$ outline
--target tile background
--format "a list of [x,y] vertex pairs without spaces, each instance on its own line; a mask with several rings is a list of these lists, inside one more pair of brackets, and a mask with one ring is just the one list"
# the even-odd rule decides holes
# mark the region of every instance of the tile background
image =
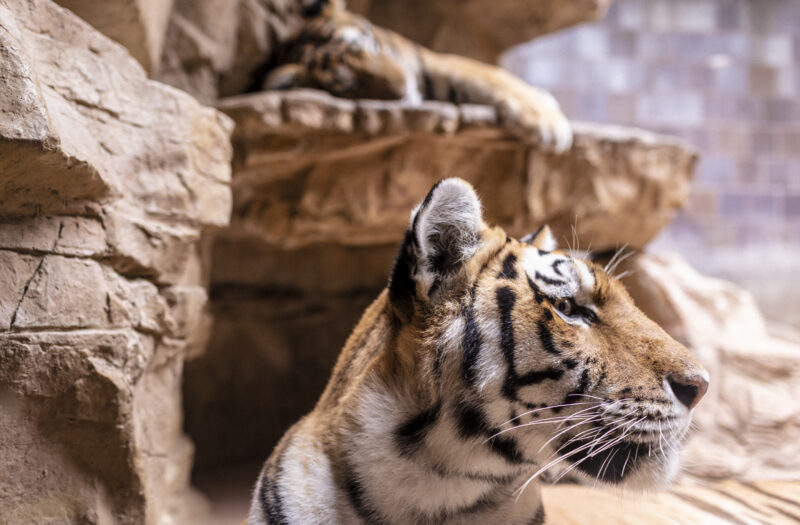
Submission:
[[680,251],[704,272],[734,280],[752,290],[770,318],[800,326],[800,278],[795,276],[795,268],[800,268],[800,0],[615,0],[606,17],[597,23],[584,25],[527,43],[507,52],[501,63],[530,83],[552,91],[570,118],[642,127],[682,137],[700,150],[701,156],[689,205],[654,244],[653,249]]

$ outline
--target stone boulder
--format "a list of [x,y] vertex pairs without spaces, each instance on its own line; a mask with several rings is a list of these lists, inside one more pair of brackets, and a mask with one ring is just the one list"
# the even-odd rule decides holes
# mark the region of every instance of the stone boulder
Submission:
[[455,174],[476,185],[488,217],[518,236],[548,221],[562,241],[571,243],[577,213],[576,235],[580,246],[608,250],[624,243],[640,248],[666,224],[685,200],[696,155],[679,142],[644,132],[576,123],[575,147],[566,156],[549,155],[519,143],[499,127],[492,108],[428,102],[416,107],[394,102],[340,100],[313,90],[239,96],[221,101],[218,107],[234,119],[234,211],[230,228],[217,238],[212,249],[212,308],[217,324],[206,356],[187,364],[185,386],[187,430],[198,445],[198,467],[239,459],[263,459],[288,425],[314,405],[345,339],[365,308],[385,284],[411,210],[437,179]]
[[125,524],[188,523],[202,506],[188,485],[194,447],[182,432],[181,376],[185,357],[204,348],[209,327],[205,310],[207,269],[203,254],[203,233],[227,225],[231,205],[229,119],[180,91],[147,79],[143,68],[124,49],[63,8],[47,0],[0,1],[0,183],[0,380],[0,523],[70,523]]
[[349,9],[364,16],[374,23],[395,31],[418,43],[436,51],[467,56],[490,63],[496,63],[500,54],[507,49],[535,38],[577,24],[596,20],[604,16],[612,0],[436,0],[349,0],[347,4]]
[[206,103],[213,103],[220,95],[241,93],[253,87],[257,71],[262,71],[279,42],[289,37],[300,28],[299,1],[243,0],[176,0],[167,31],[165,50],[161,58],[161,64],[155,78],[186,91]]
[[156,72],[159,66],[164,45],[166,31],[173,5],[173,0],[105,0],[101,1],[91,0],[57,0],[58,4],[70,10],[105,35],[126,47],[132,56],[150,73]]
[[490,219],[518,236],[537,225],[548,222],[561,243],[572,242],[574,233],[581,248],[590,245],[598,252],[624,245],[640,249],[656,235],[685,203],[697,155],[681,141],[635,129],[574,122],[575,144],[566,155],[549,154],[520,143],[498,125],[495,113],[490,107],[432,102],[414,106],[392,101],[356,101],[339,99],[311,89],[286,92],[266,92],[223,99],[217,106],[235,120],[234,203],[232,230],[260,237],[265,243],[290,249],[328,241],[349,246],[385,245],[399,242],[407,224],[409,211],[438,179],[458,175],[474,184]]
[[800,468],[800,335],[786,330],[782,333],[769,329],[750,293],[729,282],[700,275],[677,255],[655,255],[641,254],[630,259],[620,270],[633,272],[624,280],[638,307],[698,356],[711,375],[709,392],[696,411],[695,419],[698,429],[683,451],[684,470],[695,477],[710,479],[796,479]]

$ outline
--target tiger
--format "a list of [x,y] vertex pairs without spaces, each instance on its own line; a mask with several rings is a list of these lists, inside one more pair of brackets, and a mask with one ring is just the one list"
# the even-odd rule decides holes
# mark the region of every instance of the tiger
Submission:
[[457,104],[485,104],[495,108],[499,124],[518,139],[554,152],[563,152],[572,145],[572,133],[570,125],[553,96],[547,92],[532,86],[499,67],[456,55],[437,53],[416,44],[396,33],[373,25],[368,20],[345,9],[344,2],[332,0],[318,0],[304,4],[304,21],[297,32],[283,41],[269,63],[261,88],[267,90],[283,90],[295,88],[315,88],[345,98],[401,100],[413,106],[427,100],[447,101]]
[[689,429],[692,412],[708,388],[709,376],[694,356],[639,310],[621,283],[591,258],[559,249],[548,226],[517,240],[484,221],[480,200],[472,186],[460,178],[446,178],[437,183],[414,210],[385,288],[365,312],[343,347],[328,383],[314,409],[286,432],[264,465],[254,486],[248,524],[542,524],[546,513],[540,495],[541,475],[558,465],[584,479],[617,486],[646,489],[668,485],[679,471],[678,451]]

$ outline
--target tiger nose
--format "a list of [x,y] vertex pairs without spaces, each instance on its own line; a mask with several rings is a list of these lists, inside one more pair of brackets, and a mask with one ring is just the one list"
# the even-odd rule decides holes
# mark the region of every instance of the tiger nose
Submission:
[[707,375],[695,374],[690,375],[672,375],[667,378],[670,387],[676,398],[690,410],[696,406],[705,394],[708,388],[709,382]]

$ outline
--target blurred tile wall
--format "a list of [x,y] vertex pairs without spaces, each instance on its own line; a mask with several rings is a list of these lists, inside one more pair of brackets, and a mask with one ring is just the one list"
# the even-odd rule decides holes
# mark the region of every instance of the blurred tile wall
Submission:
[[570,118],[637,126],[683,137],[702,152],[690,203],[668,231],[655,243],[656,249],[669,248],[683,252],[698,269],[731,279],[751,288],[770,316],[800,326],[800,279],[793,274],[800,262],[800,0],[615,0],[605,19],[533,41],[513,49],[503,57],[503,65],[531,83],[552,91]]

